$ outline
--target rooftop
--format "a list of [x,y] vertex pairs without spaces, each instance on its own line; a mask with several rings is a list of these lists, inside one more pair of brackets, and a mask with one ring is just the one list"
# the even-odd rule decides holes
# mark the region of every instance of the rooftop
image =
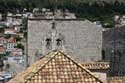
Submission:
[[15,37],[10,37],[8,40],[9,43],[15,43],[16,41],[17,40],[13,38]]
[[43,58],[38,61],[22,72],[18,74],[18,75],[8,82],[9,83],[102,83],[98,78],[94,76],[91,72],[76,62],[67,55],[60,51],[55,51],[57,52],[51,52]]
[[0,48],[0,53],[3,52],[5,52],[5,48],[1,47]]
[[0,37],[0,41],[3,40],[7,40],[3,37]]
[[86,62],[82,63],[82,66],[88,69],[109,69],[110,67],[110,66],[109,62]]
[[117,77],[109,77],[108,79],[108,83],[125,83],[125,77],[119,77],[115,76]]

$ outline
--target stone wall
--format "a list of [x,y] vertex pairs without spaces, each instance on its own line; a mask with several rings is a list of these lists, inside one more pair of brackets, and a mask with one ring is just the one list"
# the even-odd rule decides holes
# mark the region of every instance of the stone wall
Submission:
[[[57,32],[61,33],[64,37],[65,38],[65,42],[64,45],[65,49],[64,51],[68,54],[72,56],[75,60],[79,62],[88,61],[97,61],[101,59],[102,41],[102,28],[86,20],[85,21],[81,20],[56,20],[56,24]],[[28,23],[28,55],[31,57],[35,55],[37,53],[35,52],[41,51],[42,53],[42,42],[45,36],[51,32],[52,31],[51,26],[52,28],[52,20],[48,20],[44,19],[45,20],[40,19],[42,20],[29,20]],[[44,53],[47,54],[47,52]]]
[[109,30],[103,32],[103,47],[104,53],[103,57],[104,55],[104,60],[106,61],[110,61],[111,65],[110,71],[110,75],[115,76],[120,76],[125,75],[125,26],[121,27],[116,27]]

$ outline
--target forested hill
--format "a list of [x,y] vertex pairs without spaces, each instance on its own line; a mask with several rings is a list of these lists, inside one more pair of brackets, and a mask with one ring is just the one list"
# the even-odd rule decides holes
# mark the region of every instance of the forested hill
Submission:
[[125,0],[0,0],[0,8],[21,8],[25,7],[26,8],[31,9],[35,7],[41,8],[44,7],[50,7],[51,5],[51,7],[55,6],[55,4],[59,6],[57,7],[61,6],[65,7],[69,5],[70,6],[80,6],[86,4],[84,5],[90,4],[88,5],[93,4],[97,4],[101,6],[108,6],[106,5],[114,6],[112,5],[119,6],[123,6],[125,2]]
[[67,9],[71,12],[74,12],[75,13],[77,17],[84,18],[86,18],[93,21],[98,20],[102,21],[103,22],[109,22],[111,25],[111,27],[114,23],[112,17],[116,14],[125,14],[125,0],[0,0],[0,12],[5,13],[8,11],[11,12],[16,13],[16,10],[19,10],[21,13],[25,7],[28,11],[32,11],[34,7],[35,8],[39,8],[42,9],[43,7],[48,8],[50,8],[52,10],[56,7],[63,10]]
[[[8,10],[13,12],[13,10],[14,12],[16,8],[17,9],[21,11],[23,8],[27,8],[29,12],[30,11],[34,8],[42,8],[44,7],[51,8],[51,9],[55,7],[56,4],[57,8],[61,8],[64,9],[66,8],[72,11],[79,12],[79,11],[81,12],[85,12],[90,10],[88,9],[95,9],[95,8],[99,11],[104,11],[100,13],[106,14],[105,13],[105,10],[107,10],[106,13],[117,13],[115,12],[121,13],[125,13],[125,0],[0,0],[0,11]],[[92,13],[93,11],[97,11],[95,10],[93,10],[88,13]]]

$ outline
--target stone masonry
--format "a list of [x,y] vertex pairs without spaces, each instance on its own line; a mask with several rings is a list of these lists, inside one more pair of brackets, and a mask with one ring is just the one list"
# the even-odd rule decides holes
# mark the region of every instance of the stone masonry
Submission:
[[111,76],[124,76],[125,74],[125,26],[121,26],[123,27],[115,27],[113,28],[103,32],[103,53],[104,51],[103,56],[105,58],[102,58],[106,61],[110,61],[111,65],[110,63],[110,72],[109,72]]
[[[57,32],[62,34],[64,38],[64,42],[65,41],[63,45],[64,46],[63,50],[68,54],[72,55],[74,59],[78,61],[78,62],[91,61],[97,61],[101,60],[102,42],[102,28],[99,26],[98,26],[87,20],[71,20],[61,19],[57,19],[55,20]],[[28,57],[29,55],[31,59],[30,60],[40,52],[41,52],[41,55],[46,55],[49,51],[41,49],[43,48],[42,40],[43,42],[45,37],[46,36],[52,32],[52,19],[46,20],[48,19],[29,19],[28,22]]]

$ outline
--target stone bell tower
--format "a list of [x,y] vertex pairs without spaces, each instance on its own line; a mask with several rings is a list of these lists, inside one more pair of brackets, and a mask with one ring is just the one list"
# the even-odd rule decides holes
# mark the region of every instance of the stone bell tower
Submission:
[[43,39],[42,42],[42,53],[43,55],[47,54],[47,53],[52,51],[53,50],[64,50],[65,46],[64,48],[64,37],[56,27],[56,23],[54,18],[51,24],[52,24],[52,25],[49,33],[46,33],[46,34]]

